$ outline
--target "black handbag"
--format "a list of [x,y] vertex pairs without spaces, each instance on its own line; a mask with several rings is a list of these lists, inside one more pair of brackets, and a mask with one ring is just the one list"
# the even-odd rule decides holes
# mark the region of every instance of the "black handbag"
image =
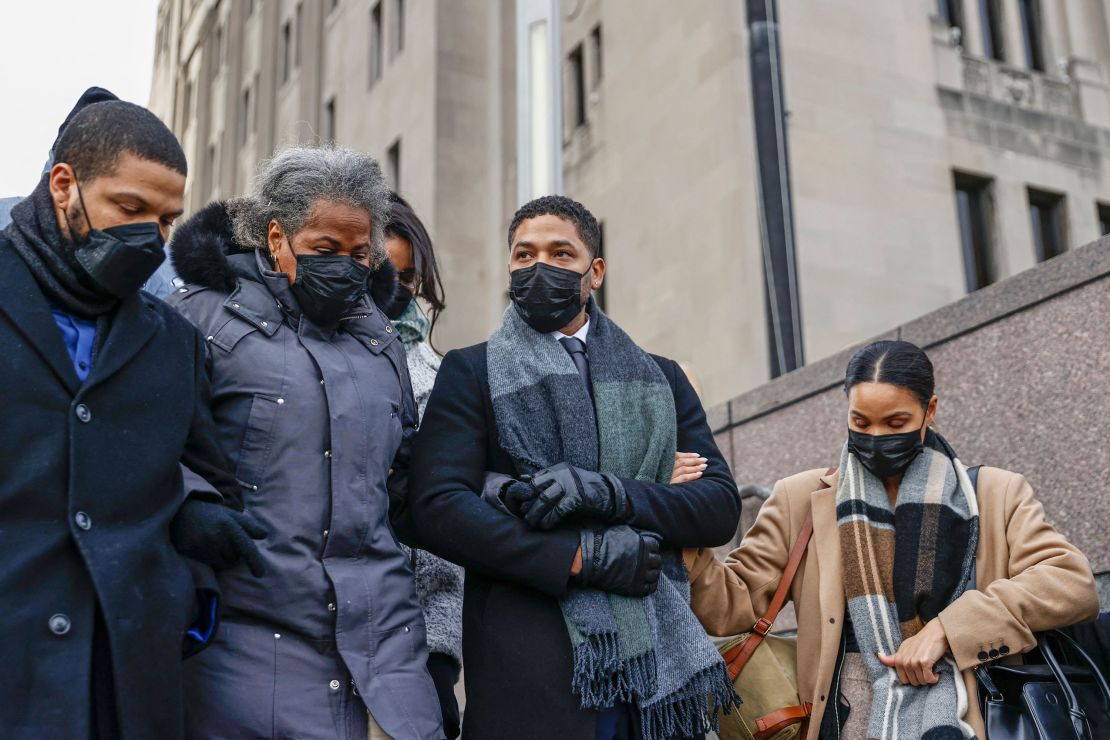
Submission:
[[[980,665],[974,669],[979,685],[979,700],[988,740],[1097,740],[1110,738],[1110,689],[1093,660],[1074,640],[1057,630],[1037,634],[1039,653],[1044,662],[1020,665]],[[1052,641],[1063,650],[1053,649]],[[1070,661],[1060,662],[1065,655]]]

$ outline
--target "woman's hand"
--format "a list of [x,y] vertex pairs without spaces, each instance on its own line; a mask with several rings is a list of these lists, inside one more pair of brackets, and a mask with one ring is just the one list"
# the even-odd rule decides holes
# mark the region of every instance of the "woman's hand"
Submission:
[[707,466],[707,459],[694,452],[676,452],[673,472],[670,484],[678,484],[696,480],[701,477]]
[[934,618],[915,635],[903,641],[897,652],[891,657],[878,652],[877,657],[886,666],[895,668],[901,683],[919,686],[938,683],[939,678],[933,669],[949,649],[949,643],[940,620]]

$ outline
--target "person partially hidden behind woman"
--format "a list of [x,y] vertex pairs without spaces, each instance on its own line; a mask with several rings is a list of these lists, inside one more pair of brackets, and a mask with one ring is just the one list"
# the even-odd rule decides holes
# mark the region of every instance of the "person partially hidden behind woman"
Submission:
[[[385,247],[396,270],[399,290],[394,296],[393,307],[389,314],[394,329],[405,349],[406,362],[418,411],[418,418],[422,417],[441,363],[440,356],[431,345],[430,338],[440,312],[447,306],[431,239],[423,224],[406,200],[397,193],[390,193],[390,218],[385,227]],[[463,569],[423,550],[411,550],[402,542],[401,547],[409,558],[415,577],[416,594],[425,619],[429,654],[428,667],[439,697],[446,737],[452,740],[461,734],[461,716],[454,690],[460,675],[462,659],[462,625]],[[421,299],[430,309],[430,319],[416,300]]]
[[972,668],[984,662],[1015,657],[1035,647],[1034,633],[1096,618],[1098,603],[1090,565],[1048,522],[1028,482],[1020,474],[983,467],[976,488],[948,442],[930,428],[937,410],[932,363],[923,351],[910,343],[885,341],[863,347],[849,362],[845,384],[848,400],[848,437],[835,472],[824,467],[780,480],[739,547],[722,563],[707,549],[686,552],[694,612],[710,634],[725,636],[749,631],[768,606],[807,514],[812,514],[813,536],[790,593],[798,618],[797,673],[801,700],[813,704],[807,738],[985,738]]

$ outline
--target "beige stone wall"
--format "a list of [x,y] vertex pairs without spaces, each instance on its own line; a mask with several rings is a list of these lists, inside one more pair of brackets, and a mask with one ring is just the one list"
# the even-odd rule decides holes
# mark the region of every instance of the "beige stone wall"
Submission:
[[[564,25],[562,44],[565,52],[584,40],[597,22],[602,25],[604,64],[602,79],[587,102],[587,124],[564,137],[565,192],[585,203],[604,223],[608,269],[606,296],[608,313],[648,350],[683,361],[692,369],[708,399],[722,399],[734,388],[752,387],[767,377],[762,288],[746,57],[740,3],[706,3],[701,13],[686,13],[680,6],[660,3],[565,2],[564,12],[578,7],[577,15]],[[593,76],[587,52],[587,79]]]
[[[964,2],[965,33],[959,48],[935,15],[934,1],[801,3],[779,1],[805,347],[809,362],[956,300],[966,291],[952,181],[954,169],[994,178],[995,257],[1002,278],[1034,264],[1027,187],[1066,193],[1070,244],[1080,244],[1097,237],[1096,200],[1110,201],[1110,25],[1105,0],[1043,1],[1046,73],[1025,71],[1016,0],[1003,0],[1008,63],[984,62],[976,2]],[[384,159],[394,141],[401,140],[401,188],[427,223],[442,263],[450,306],[436,334],[441,350],[480,341],[496,326],[506,302],[505,230],[516,205],[515,0],[405,0],[404,50],[398,52],[391,37],[397,0],[381,0],[384,46],[382,79],[370,84],[370,0],[301,0],[301,58],[287,83],[278,79],[281,25],[297,16],[298,0],[248,0],[161,0],[159,21],[171,25],[176,44],[157,59],[151,103],[181,137],[190,161],[189,207],[246,190],[257,163],[276,147],[322,137],[327,100],[336,98],[336,141]],[[564,93],[569,91],[566,53],[585,41],[588,88],[585,125],[563,130],[564,191],[589,206],[605,224],[608,310],[646,349],[684,361],[698,378],[707,404],[715,404],[768,379],[768,356],[744,3],[722,0],[700,2],[560,0]],[[237,130],[246,86],[257,109],[245,144]],[[599,23],[602,29],[602,73],[598,80],[589,35]],[[213,40],[221,27],[226,43],[221,60]],[[192,80],[192,105],[184,110],[186,82]]]

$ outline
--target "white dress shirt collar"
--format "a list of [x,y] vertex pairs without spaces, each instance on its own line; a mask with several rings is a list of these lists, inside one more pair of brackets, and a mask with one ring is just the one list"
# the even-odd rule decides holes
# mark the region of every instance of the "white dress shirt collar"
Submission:
[[590,322],[588,315],[587,316],[586,321],[580,329],[572,335],[567,335],[562,332],[563,331],[557,330],[548,334],[556,340],[558,340],[568,336],[573,336],[582,341],[585,345],[587,342],[587,338]]

